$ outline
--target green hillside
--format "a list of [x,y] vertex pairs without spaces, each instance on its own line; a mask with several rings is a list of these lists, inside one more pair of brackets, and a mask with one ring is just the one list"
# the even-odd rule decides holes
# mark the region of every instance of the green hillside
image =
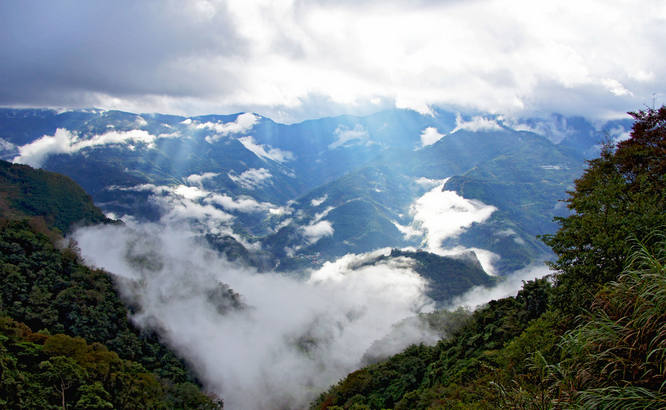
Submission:
[[196,380],[185,364],[159,341],[156,334],[138,330],[128,319],[129,312],[116,292],[111,275],[101,270],[94,270],[82,265],[73,246],[63,249],[55,245],[62,239],[50,226],[67,233],[76,225],[108,221],[85,193],[68,178],[48,172],[2,162],[2,216],[0,220],[0,356],[0,408],[219,408],[221,403],[202,394]]
[[592,160],[567,200],[572,215],[556,219],[560,227],[556,234],[543,238],[558,257],[551,265],[558,272],[551,277],[526,283],[517,296],[494,301],[475,312],[457,332],[433,346],[414,346],[384,362],[356,371],[321,396],[311,407],[323,409],[423,409],[427,408],[470,409],[520,408],[525,409],[567,408],[640,409],[666,407],[666,140],[666,107],[632,114],[636,120],[630,139],[603,150],[600,158]]
[[0,217],[43,217],[48,225],[65,233],[70,231],[75,225],[86,225],[109,222],[102,212],[94,205],[90,196],[69,177],[51,172],[31,168],[29,166],[0,161]]

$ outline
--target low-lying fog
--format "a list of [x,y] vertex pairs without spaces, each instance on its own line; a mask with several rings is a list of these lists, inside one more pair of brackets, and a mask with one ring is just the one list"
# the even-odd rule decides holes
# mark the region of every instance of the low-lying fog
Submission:
[[[393,324],[418,313],[432,310],[434,303],[425,296],[426,282],[406,265],[398,262],[353,269],[366,255],[348,255],[313,272],[304,280],[274,273],[261,273],[226,261],[196,240],[196,235],[190,231],[155,225],[129,224],[125,226],[101,226],[81,229],[74,235],[87,263],[107,270],[127,280],[118,280],[122,293],[142,307],[133,319],[141,326],[158,326],[168,343],[192,363],[208,389],[223,397],[226,408],[295,408],[304,406],[324,389],[357,368],[369,345],[390,333]],[[402,343],[392,343],[392,354],[412,343],[435,341],[433,334],[422,327],[416,327]],[[236,298],[223,284],[227,285],[241,296]]]
[[[117,275],[117,284],[123,296],[140,309],[132,318],[139,326],[156,329],[166,342],[190,362],[207,389],[223,398],[226,408],[302,408],[328,387],[363,365],[368,358],[375,360],[394,354],[415,343],[434,344],[442,335],[415,316],[433,311],[435,303],[426,296],[427,282],[412,269],[411,260],[403,258],[377,260],[378,254],[391,252],[387,249],[365,254],[349,254],[316,270],[293,274],[263,273],[228,261],[207,246],[199,231],[184,218],[165,218],[158,224],[137,223],[130,217],[124,225],[97,226],[79,229],[74,235],[86,263]],[[472,223],[485,221],[496,208],[470,201],[442,189],[444,181],[430,181],[434,187],[415,202],[411,210],[415,220],[411,229],[424,237],[430,250],[442,254],[460,253],[458,249],[442,249],[439,245],[445,237],[459,233]],[[449,308],[464,306],[474,307],[493,299],[515,294],[525,280],[547,274],[547,269],[537,265],[511,274],[494,289],[475,288],[455,299]],[[483,267],[492,272],[491,258]],[[475,250],[482,260],[486,255],[480,250]],[[177,191],[176,199],[184,200]]]

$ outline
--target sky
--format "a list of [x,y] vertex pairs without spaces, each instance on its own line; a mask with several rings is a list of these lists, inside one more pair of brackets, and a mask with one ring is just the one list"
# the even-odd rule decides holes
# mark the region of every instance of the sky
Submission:
[[29,1],[7,0],[0,2],[0,106],[81,108],[88,107],[191,115],[213,113],[255,112],[285,123],[344,113],[363,114],[396,107],[430,113],[434,106],[470,112],[486,112],[517,116],[556,112],[595,118],[616,117],[627,111],[663,104],[666,81],[666,1],[590,0],[582,1],[408,0],[297,0],[87,1]]

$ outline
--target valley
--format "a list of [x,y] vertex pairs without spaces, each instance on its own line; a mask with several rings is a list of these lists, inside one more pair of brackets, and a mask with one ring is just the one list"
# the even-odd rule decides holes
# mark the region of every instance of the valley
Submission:
[[132,323],[152,331],[185,359],[208,390],[222,397],[229,408],[300,407],[340,378],[365,363],[376,362],[415,343],[432,344],[454,330],[448,319],[435,319],[436,309],[478,305],[516,292],[522,282],[548,273],[542,263],[553,255],[536,236],[552,234],[558,228],[552,219],[569,215],[561,202],[599,143],[611,133],[619,138],[632,124],[617,121],[595,127],[581,119],[557,117],[558,121],[527,119],[515,123],[493,115],[468,115],[439,111],[427,116],[408,110],[386,111],[364,117],[343,116],[283,125],[253,113],[186,117],[99,110],[66,111],[2,109],[0,115],[1,158],[64,174],[80,184],[109,219],[123,222],[68,230],[86,264],[112,272],[123,299],[133,307]]

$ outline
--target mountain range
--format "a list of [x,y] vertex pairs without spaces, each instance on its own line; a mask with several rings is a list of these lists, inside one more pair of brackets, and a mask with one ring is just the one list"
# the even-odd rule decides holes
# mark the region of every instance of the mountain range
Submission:
[[[359,253],[385,247],[424,249],[444,256],[474,249],[488,273],[504,275],[547,256],[549,251],[535,236],[554,232],[553,217],[568,213],[559,201],[603,141],[624,138],[632,122],[626,119],[594,124],[582,118],[551,115],[543,118],[511,119],[489,114],[465,115],[436,109],[429,116],[408,110],[390,110],[363,117],[345,116],[317,119],[294,124],[280,124],[257,114],[209,115],[190,117],[97,110],[60,111],[44,109],[0,109],[0,158],[57,172],[75,179],[109,217],[194,222],[229,252],[252,255],[244,259],[263,269],[293,270],[320,265],[350,252]],[[459,226],[439,226],[435,220],[461,220]]]
[[[459,330],[468,313],[432,310],[461,305],[480,292],[495,295],[488,289],[516,288],[523,274],[554,255],[537,237],[557,231],[553,217],[566,217],[570,211],[562,202],[591,157],[599,152],[603,143],[624,140],[632,124],[627,120],[593,124],[581,118],[550,117],[515,120],[488,114],[465,115],[438,110],[428,116],[400,109],[364,117],[343,116],[282,125],[254,113],[190,117],[94,110],[67,111],[0,109],[0,158],[14,163],[0,161],[0,217],[11,220],[29,218],[29,225],[10,225],[13,242],[34,229],[45,231],[56,247],[64,233],[88,265],[106,268],[113,281],[134,323],[174,350],[201,383],[232,406],[301,407],[331,383],[360,366],[378,362],[414,343],[433,343]],[[16,307],[9,315],[39,329],[45,325]],[[529,313],[534,299],[545,299],[540,290],[523,298]],[[148,360],[144,366],[159,373],[161,363]],[[279,388],[253,388],[259,383],[277,383]],[[122,344],[110,339],[104,342],[122,352]],[[292,378],[281,380],[284,368],[292,368]]]

